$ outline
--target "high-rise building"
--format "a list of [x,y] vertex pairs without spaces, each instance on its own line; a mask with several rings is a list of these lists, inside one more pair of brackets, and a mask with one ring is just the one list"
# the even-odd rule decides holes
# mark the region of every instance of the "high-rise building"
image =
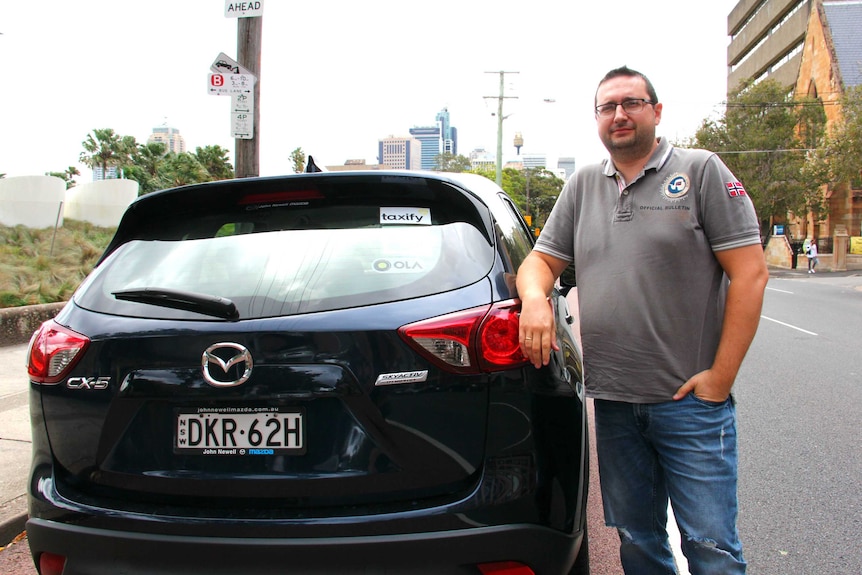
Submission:
[[728,16],[727,23],[731,40],[727,50],[728,75],[727,80],[728,93],[734,90],[743,82],[752,79],[757,82],[770,77],[789,88],[795,85],[800,67],[809,17],[814,0],[740,0]]
[[564,171],[565,179],[567,179],[574,173],[576,168],[576,164],[575,157],[558,157],[557,168]]
[[409,129],[409,133],[415,138],[421,142],[421,169],[426,170],[434,170],[435,168],[437,155],[440,154],[441,147],[439,127],[425,126],[427,127],[416,127]]
[[98,181],[112,179],[118,179],[120,176],[117,166],[109,166],[104,171],[101,166],[97,166],[93,168],[93,181]]
[[379,163],[395,169],[421,170],[421,151],[422,145],[420,141],[413,137],[400,137],[390,136],[387,138],[379,140]]
[[457,155],[457,129],[451,126],[448,109],[444,108],[436,115],[436,126],[418,126],[410,129],[409,133],[421,142],[422,147],[421,170],[434,170],[436,165],[436,158],[439,154],[446,153]]
[[440,129],[442,149],[441,152],[446,153],[457,155],[457,129],[451,126],[448,108],[443,108],[436,116],[437,125]]
[[547,168],[547,156],[543,153],[533,153],[531,154],[521,154],[521,160],[525,168]]
[[185,141],[177,129],[165,125],[153,128],[152,134],[148,138],[147,142],[152,144],[156,142],[166,144],[166,152],[180,153],[184,153],[186,149]]

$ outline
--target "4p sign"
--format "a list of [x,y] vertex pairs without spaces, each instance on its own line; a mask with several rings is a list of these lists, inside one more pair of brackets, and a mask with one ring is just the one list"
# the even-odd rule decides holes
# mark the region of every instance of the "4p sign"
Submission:
[[263,8],[263,0],[240,2],[225,0],[225,17],[257,17],[262,16]]

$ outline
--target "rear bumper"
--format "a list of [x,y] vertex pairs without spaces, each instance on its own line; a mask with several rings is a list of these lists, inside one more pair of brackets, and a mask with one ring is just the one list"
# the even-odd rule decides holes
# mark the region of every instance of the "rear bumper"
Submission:
[[580,533],[573,537],[548,528],[532,525],[516,525],[485,527],[435,532],[357,537],[273,538],[219,537],[180,536],[99,529],[35,518],[27,522],[28,540],[35,560],[44,551],[67,557],[64,575],[162,574],[167,575],[233,575],[237,573],[319,575],[324,573],[355,574],[399,573],[413,575],[478,574],[475,564],[499,561],[518,561],[531,567],[537,575],[566,574],[574,562],[583,538]]

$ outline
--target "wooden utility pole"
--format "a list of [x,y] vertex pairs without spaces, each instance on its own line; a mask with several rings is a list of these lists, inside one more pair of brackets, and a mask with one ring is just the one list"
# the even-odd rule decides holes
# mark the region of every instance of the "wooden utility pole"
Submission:
[[259,155],[261,105],[260,95],[261,69],[262,16],[238,18],[237,43],[238,63],[252,73],[257,78],[253,88],[254,94],[253,135],[251,139],[235,139],[236,159],[235,174],[237,178],[260,176]]
[[499,96],[487,96],[484,98],[493,98],[498,100],[497,119],[497,134],[496,157],[496,182],[498,186],[502,187],[502,148],[503,120],[509,116],[503,116],[503,101],[507,98],[513,98],[517,99],[517,97],[507,96],[504,95],[504,84],[505,74],[517,74],[520,72],[512,72],[501,71],[497,72],[485,72],[493,74],[495,73],[499,74]]

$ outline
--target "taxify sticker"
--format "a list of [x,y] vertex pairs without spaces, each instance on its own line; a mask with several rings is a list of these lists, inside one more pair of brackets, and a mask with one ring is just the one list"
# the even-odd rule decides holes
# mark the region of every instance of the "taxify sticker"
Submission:
[[431,220],[430,209],[426,208],[404,207],[380,207],[380,223],[383,224],[431,225]]

